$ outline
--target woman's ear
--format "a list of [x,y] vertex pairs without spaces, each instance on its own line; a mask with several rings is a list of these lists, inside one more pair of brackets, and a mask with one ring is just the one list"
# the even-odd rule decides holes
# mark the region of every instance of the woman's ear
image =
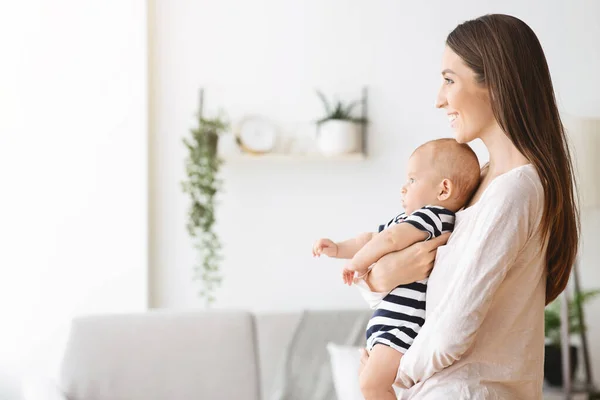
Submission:
[[446,178],[442,180],[442,181],[439,185],[437,199],[440,201],[444,201],[450,199],[453,189],[453,183],[448,179]]

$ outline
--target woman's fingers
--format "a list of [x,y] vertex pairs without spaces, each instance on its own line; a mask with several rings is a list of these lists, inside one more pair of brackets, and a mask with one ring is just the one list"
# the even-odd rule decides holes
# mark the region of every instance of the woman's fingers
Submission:
[[436,250],[437,250],[438,247],[446,244],[450,236],[450,233],[446,233],[444,234],[439,236],[435,238],[429,240],[425,242],[423,242],[426,247],[430,252]]
[[429,263],[427,267],[428,267],[427,271],[427,275],[428,277],[431,272],[433,268],[435,263],[435,259]]

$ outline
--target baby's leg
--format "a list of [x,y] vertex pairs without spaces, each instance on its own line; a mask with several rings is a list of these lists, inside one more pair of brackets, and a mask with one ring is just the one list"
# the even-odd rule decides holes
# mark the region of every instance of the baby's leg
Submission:
[[395,380],[402,355],[399,351],[385,345],[377,344],[373,347],[365,367],[360,375],[360,385],[362,393],[366,400],[396,400],[396,395],[392,386]]

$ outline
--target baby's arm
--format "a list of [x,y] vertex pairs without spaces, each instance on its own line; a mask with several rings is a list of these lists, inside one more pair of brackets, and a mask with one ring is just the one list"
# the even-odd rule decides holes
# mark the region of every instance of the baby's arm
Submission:
[[429,233],[419,229],[409,223],[401,223],[392,226],[373,236],[373,238],[364,245],[360,250],[356,252],[346,269],[357,272],[361,275],[367,272],[368,268],[386,254],[405,249],[413,244],[424,240],[430,237]]
[[376,234],[373,232],[367,232],[361,234],[354,238],[341,242],[337,244],[338,250],[337,258],[346,259],[351,259],[368,243],[369,243]]
[[343,241],[338,243],[334,242],[329,239],[320,239],[314,244],[313,251],[313,256],[319,257],[322,253],[330,257],[344,259],[350,259],[367,243],[374,237],[375,233],[373,232],[367,232],[359,235],[354,238]]

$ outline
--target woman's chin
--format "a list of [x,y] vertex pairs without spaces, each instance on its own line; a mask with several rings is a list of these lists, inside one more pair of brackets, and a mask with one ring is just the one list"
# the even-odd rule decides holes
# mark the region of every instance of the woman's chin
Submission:
[[469,138],[468,135],[463,132],[459,130],[454,130],[454,138],[458,143],[462,144],[470,142],[472,139]]

